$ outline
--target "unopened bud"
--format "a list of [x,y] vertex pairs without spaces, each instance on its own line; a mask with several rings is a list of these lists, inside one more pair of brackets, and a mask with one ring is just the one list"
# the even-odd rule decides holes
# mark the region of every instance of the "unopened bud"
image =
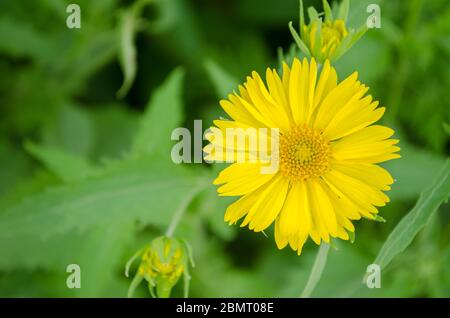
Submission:
[[186,242],[170,237],[162,236],[156,238],[146,247],[138,252],[128,263],[126,269],[126,274],[128,277],[128,271],[131,264],[136,258],[140,256],[141,262],[135,277],[131,283],[128,296],[130,297],[139,283],[144,279],[148,282],[150,293],[154,296],[160,298],[165,298],[170,297],[172,288],[176,285],[180,277],[184,275],[185,289],[185,296],[187,296],[188,288],[188,282],[190,278],[188,270],[189,262],[193,265],[190,249]]
[[300,1],[300,31],[299,33],[293,28],[292,23],[288,24],[293,37],[299,48],[307,57],[314,57],[321,65],[326,60],[334,61],[338,59],[368,30],[366,24],[356,30],[347,28],[346,24],[348,15],[349,1],[345,0],[342,1],[338,11],[338,15],[334,17],[327,0],[323,0],[324,14],[324,21],[318,12],[312,7],[308,8],[309,24],[305,24],[303,1]]

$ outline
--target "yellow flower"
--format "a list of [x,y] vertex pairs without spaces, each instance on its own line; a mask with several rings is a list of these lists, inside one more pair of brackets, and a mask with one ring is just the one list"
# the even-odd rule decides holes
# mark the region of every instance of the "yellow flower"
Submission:
[[[368,88],[357,80],[356,72],[339,83],[335,69],[326,60],[319,75],[319,69],[314,59],[310,61],[294,59],[292,67],[283,62],[283,73],[281,79],[276,70],[266,69],[266,82],[254,71],[244,85],[239,87],[240,93],[229,94],[228,99],[219,103],[232,120],[219,119],[214,121],[215,126],[207,136],[210,144],[205,147],[206,159],[219,161],[223,160],[223,154],[233,154],[226,160],[234,162],[220,173],[214,183],[220,185],[217,192],[223,196],[236,196],[241,197],[228,207],[225,214],[225,221],[231,225],[244,218],[241,226],[247,226],[255,232],[264,231],[275,221],[275,238],[278,248],[283,249],[288,243],[299,255],[308,236],[317,244],[335,237],[347,240],[355,230],[352,221],[362,218],[375,219],[378,212],[377,207],[384,206],[390,199],[384,194],[393,182],[391,175],[377,163],[400,157],[397,146],[398,140],[389,139],[395,131],[387,127],[372,124],[381,118],[385,110],[367,94]],[[258,130],[256,145],[260,145],[261,140],[267,140],[272,144],[277,144],[278,152],[269,152],[270,160],[278,162],[278,169],[272,173],[262,173],[262,168],[268,164],[251,150],[256,147],[248,138],[243,144],[228,143],[225,139],[231,128],[239,128],[245,133],[251,128],[267,128]],[[278,138],[269,133],[269,129],[279,128]],[[238,160],[239,153],[244,153],[246,161]]]

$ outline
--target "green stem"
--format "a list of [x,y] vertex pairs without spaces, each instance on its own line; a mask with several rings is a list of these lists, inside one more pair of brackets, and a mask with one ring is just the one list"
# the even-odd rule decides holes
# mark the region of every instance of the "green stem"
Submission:
[[323,242],[320,247],[315,260],[309,277],[306,285],[300,297],[302,298],[306,298],[310,297],[321,277],[326,264],[328,252],[330,247],[330,245]]
[[186,196],[186,197],[181,203],[179,207],[175,212],[170,224],[169,225],[166,231],[165,236],[169,237],[173,236],[174,233],[186,210],[188,206],[193,199],[205,186],[202,182],[201,184],[193,189],[190,194]]
[[187,208],[187,207],[191,200],[191,196],[187,196],[182,202],[179,207],[177,211],[175,212],[170,224],[169,225],[166,231],[166,236],[169,237],[173,236],[174,233]]

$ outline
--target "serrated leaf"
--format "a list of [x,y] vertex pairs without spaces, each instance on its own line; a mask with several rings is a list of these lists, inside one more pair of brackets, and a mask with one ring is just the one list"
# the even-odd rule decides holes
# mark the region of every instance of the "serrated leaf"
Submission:
[[136,135],[133,140],[132,149],[132,154],[136,155],[141,154],[149,154],[156,153],[170,154],[170,139],[172,131],[181,123],[183,117],[182,102],[182,90],[184,71],[180,68],[173,70],[164,82],[153,94],[146,108],[145,114],[142,118]]
[[385,242],[378,255],[373,263],[378,264],[381,268],[385,268],[395,257],[407,248],[421,229],[426,225],[430,218],[443,202],[448,199],[450,192],[450,160],[447,160],[440,172],[436,175],[434,180],[429,188],[422,192],[414,208],[405,216],[402,219],[390,234]]
[[46,147],[40,146],[29,141],[24,144],[24,148],[36,159],[42,163],[48,170],[65,182],[70,182],[83,179],[95,173],[95,168],[89,164],[87,160],[83,158],[60,150],[56,148]]
[[47,187],[55,185],[61,182],[57,177],[52,174],[48,172],[43,170],[39,170],[31,177],[21,182],[10,188],[8,192],[0,197],[0,213],[4,212],[6,209],[8,207],[18,203],[22,198],[27,196],[41,191]]
[[49,122],[49,124],[44,127],[42,134],[42,144],[63,150],[83,157],[87,157],[93,149],[96,137],[96,124],[93,122],[91,114],[84,108],[80,105],[69,101],[63,101],[60,105],[54,121]]
[[209,59],[204,64],[206,70],[219,98],[224,98],[234,90],[238,87],[238,83],[237,79],[227,72],[213,60]]
[[197,194],[206,182],[202,177],[173,164],[164,163],[159,159],[148,159],[139,161],[127,162],[125,166],[121,165],[109,169],[107,174],[99,177],[86,179],[80,182],[55,187],[28,197],[21,202],[6,209],[0,216],[0,245],[4,245],[10,240],[26,242],[31,239],[45,239],[64,232],[75,230],[82,231],[99,224],[108,224],[112,222],[137,220],[144,224],[152,224],[158,226],[164,226],[168,224],[174,212],[188,199]]

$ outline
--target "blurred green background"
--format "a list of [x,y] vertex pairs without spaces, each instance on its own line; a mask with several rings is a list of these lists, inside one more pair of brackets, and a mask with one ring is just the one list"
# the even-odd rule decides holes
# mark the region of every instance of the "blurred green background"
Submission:
[[[216,118],[223,115],[217,102],[253,69],[263,73],[266,67],[278,67],[277,51],[280,46],[287,53],[293,41],[286,24],[291,20],[298,26],[298,0],[153,0],[140,11],[132,1],[0,0],[0,297],[125,297],[130,280],[122,273],[127,259],[153,238],[164,233],[173,213],[189,198],[193,199],[175,235],[191,242],[197,267],[192,270],[191,297],[294,297],[300,295],[318,247],[309,241],[300,257],[288,249],[277,251],[271,230],[266,236],[223,223],[223,214],[230,199],[218,197],[211,182],[221,167],[202,164],[175,165],[170,161],[171,131],[176,126],[193,127],[193,119],[203,119],[204,129]],[[386,165],[397,180],[390,194],[392,202],[380,210],[386,224],[362,220],[357,222],[355,243],[337,242],[337,250],[332,250],[323,277],[313,295],[324,297],[380,296],[385,297],[450,297],[450,216],[448,204],[441,206],[406,251],[397,256],[382,273],[382,289],[369,289],[361,282],[367,266],[371,264],[389,234],[402,217],[412,208],[423,190],[430,185],[449,153],[450,116],[449,94],[450,80],[450,7],[447,0],[419,1],[398,1],[352,0],[348,25],[356,28],[366,22],[368,3],[378,3],[381,8],[381,29],[371,29],[336,65],[340,80],[357,69],[362,81],[372,89],[368,91],[388,109],[382,123],[395,127],[403,158]],[[71,1],[81,6],[81,29],[66,28],[66,7]],[[67,289],[66,284],[66,266],[72,263],[81,265],[81,289]],[[125,74],[130,91],[117,95]],[[305,6],[312,5],[322,12],[321,1],[305,1]],[[149,296],[143,284],[136,296]],[[206,189],[198,193],[194,191],[199,184]],[[174,295],[181,295],[179,285]]]

